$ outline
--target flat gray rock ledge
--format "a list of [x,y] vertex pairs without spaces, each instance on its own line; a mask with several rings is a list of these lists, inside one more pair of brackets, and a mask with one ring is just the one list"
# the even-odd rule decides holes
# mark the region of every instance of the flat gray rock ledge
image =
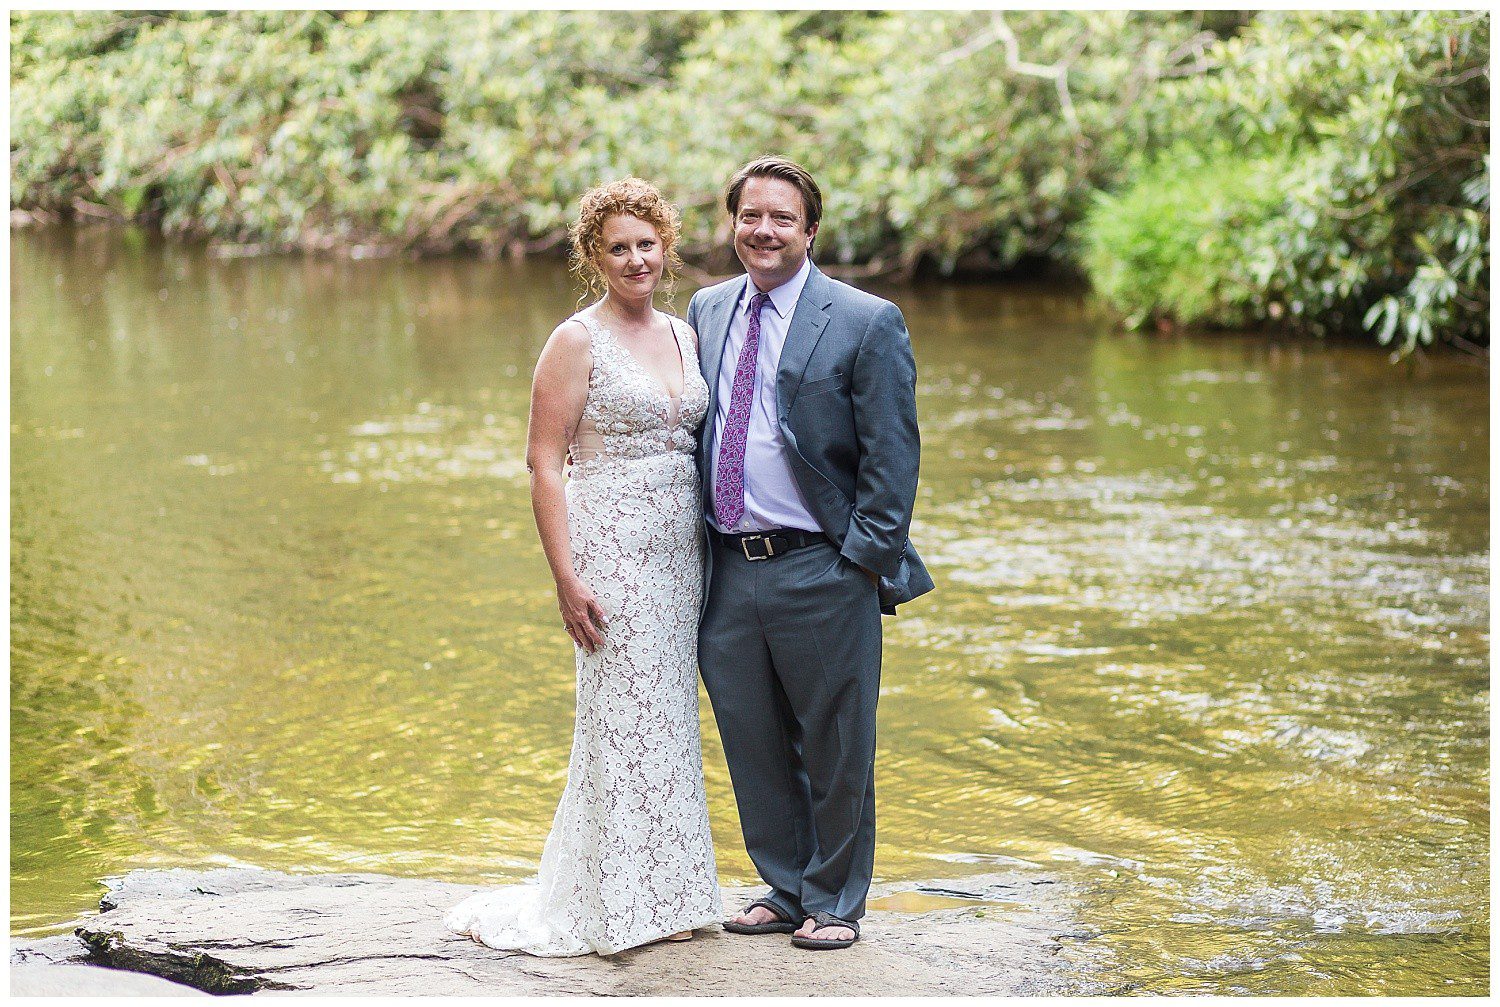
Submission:
[[[99,969],[76,971],[84,962],[159,977],[215,994],[283,993],[401,995],[1044,995],[1086,991],[1059,950],[1069,941],[1089,938],[1069,915],[1063,884],[1034,874],[986,874],[919,885],[908,882],[876,886],[871,900],[890,895],[897,907],[917,906],[923,912],[871,911],[862,922],[862,939],[848,950],[816,952],[793,948],[787,935],[741,936],[708,929],[689,942],[653,944],[608,957],[542,958],[490,949],[442,928],[443,914],[481,887],[373,874],[292,875],[263,869],[139,870],[107,880],[99,914],[79,921],[74,936],[12,943],[11,961],[38,983],[49,969],[57,982],[83,982],[77,991],[104,993]],[[725,889],[725,906],[735,908],[755,895],[749,890]],[[129,995],[142,976],[120,976],[118,993]],[[912,900],[911,891],[946,897]]]
[[150,975],[85,964],[12,964],[10,971],[10,996],[15,997],[146,996],[180,996],[203,997],[209,995],[194,988]]

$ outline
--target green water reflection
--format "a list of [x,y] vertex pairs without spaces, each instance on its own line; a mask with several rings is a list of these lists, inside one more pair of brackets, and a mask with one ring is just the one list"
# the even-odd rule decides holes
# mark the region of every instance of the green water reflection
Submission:
[[[1364,347],[1289,345],[1250,335],[1156,339],[1110,334],[1072,291],[944,286],[895,291],[916,336],[925,463],[915,534],[940,588],[888,622],[878,774],[881,879],[921,879],[1027,865],[1076,883],[1081,935],[1069,954],[1093,989],[1204,993],[1481,993],[1488,989],[1488,375],[1445,359],[1407,376]],[[547,263],[221,261],[118,231],[12,235],[12,932],[43,933],[97,904],[99,877],[144,865],[246,864],[292,870],[371,870],[476,882],[532,874],[567,769],[573,670],[530,517],[522,458],[528,374],[543,337],[574,304],[563,270]],[[711,808],[725,881],[750,882],[721,753],[711,727],[705,737]]]

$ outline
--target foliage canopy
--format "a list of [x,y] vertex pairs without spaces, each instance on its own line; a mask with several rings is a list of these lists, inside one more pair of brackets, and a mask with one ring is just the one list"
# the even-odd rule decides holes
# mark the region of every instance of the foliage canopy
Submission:
[[826,191],[822,254],[853,273],[1008,268],[1027,255],[1079,265],[1128,319],[1237,325],[1275,319],[1315,333],[1364,326],[1404,348],[1439,338],[1484,342],[1488,281],[1488,15],[1447,13],[1019,12],[135,12],[12,13],[12,206],[38,216],[67,213],[155,223],[168,233],[264,247],[424,253],[538,251],[558,246],[583,189],[630,173],[653,179],[684,210],[684,256],[713,270],[731,267],[720,186],[741,162],[772,150],[806,163]]
[[1240,325],[1270,318],[1311,333],[1368,330],[1402,354],[1440,338],[1471,348],[1488,344],[1489,96],[1487,12],[1264,12],[1243,33],[1215,44],[1204,54],[1213,71],[1164,85],[1139,162],[1117,192],[1099,195],[1082,228],[1089,272],[1103,296],[1125,308],[1136,325],[1153,316],[1218,325]]

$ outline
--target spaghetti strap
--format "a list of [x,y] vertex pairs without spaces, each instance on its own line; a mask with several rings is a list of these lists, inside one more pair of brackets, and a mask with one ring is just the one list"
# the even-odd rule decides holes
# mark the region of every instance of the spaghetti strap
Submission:
[[685,340],[681,327],[686,325],[685,321],[670,313],[666,313],[678,352],[681,363],[684,387],[683,394],[686,394],[687,374],[690,366],[696,367],[696,357],[690,353],[689,347],[692,340]]

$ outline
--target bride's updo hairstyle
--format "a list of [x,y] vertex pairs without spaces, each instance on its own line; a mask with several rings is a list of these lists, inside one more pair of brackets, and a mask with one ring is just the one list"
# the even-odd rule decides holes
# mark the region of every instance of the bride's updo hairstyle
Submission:
[[654,226],[661,239],[665,261],[660,290],[665,300],[670,303],[678,271],[683,266],[677,250],[681,227],[680,215],[654,185],[635,176],[595,186],[582,196],[578,216],[569,228],[570,250],[570,267],[584,289],[579,304],[600,298],[606,293],[607,284],[597,262],[603,255],[602,228],[609,217],[620,214],[633,216]]

